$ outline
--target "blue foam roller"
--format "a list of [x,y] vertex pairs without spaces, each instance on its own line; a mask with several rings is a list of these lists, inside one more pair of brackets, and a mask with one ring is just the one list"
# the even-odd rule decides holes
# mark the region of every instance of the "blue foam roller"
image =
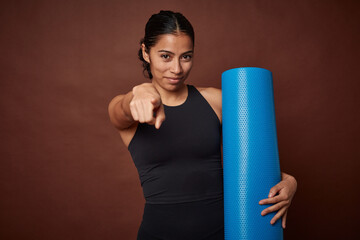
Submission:
[[223,150],[224,192],[224,206],[225,240],[283,240],[283,232],[280,218],[273,226],[269,223],[275,215],[276,211],[263,217],[260,212],[271,205],[259,205],[259,201],[268,197],[269,190],[281,180],[281,176],[277,140],[273,90],[272,73],[266,69],[251,67],[226,70],[222,75],[222,106]]

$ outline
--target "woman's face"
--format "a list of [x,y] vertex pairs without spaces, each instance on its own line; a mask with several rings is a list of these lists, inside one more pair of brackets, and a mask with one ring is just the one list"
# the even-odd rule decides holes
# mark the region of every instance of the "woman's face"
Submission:
[[153,83],[169,91],[173,91],[178,89],[184,85],[184,82],[188,76],[192,67],[193,61],[193,46],[191,38],[187,35],[183,33],[178,34],[166,34],[159,36],[158,42],[152,47],[148,53],[145,52],[145,46],[142,45],[144,59],[150,63],[150,67],[153,78]]

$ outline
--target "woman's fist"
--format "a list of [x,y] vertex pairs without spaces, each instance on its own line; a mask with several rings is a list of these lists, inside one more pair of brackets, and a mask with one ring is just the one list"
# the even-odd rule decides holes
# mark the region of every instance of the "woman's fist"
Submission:
[[165,119],[164,107],[163,106],[159,92],[156,89],[151,83],[145,83],[134,87],[132,91],[133,97],[130,103],[130,108],[132,116],[135,121],[139,121],[141,123],[147,123],[153,125],[158,129],[159,129],[162,123]]

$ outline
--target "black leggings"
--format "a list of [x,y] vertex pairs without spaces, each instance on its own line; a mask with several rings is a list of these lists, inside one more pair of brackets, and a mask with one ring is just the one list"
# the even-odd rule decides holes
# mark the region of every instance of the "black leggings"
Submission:
[[204,200],[187,203],[167,204],[152,204],[146,203],[144,209],[143,219],[139,229],[137,239],[140,240],[217,240],[224,240],[224,215],[223,200],[221,199],[212,200]]

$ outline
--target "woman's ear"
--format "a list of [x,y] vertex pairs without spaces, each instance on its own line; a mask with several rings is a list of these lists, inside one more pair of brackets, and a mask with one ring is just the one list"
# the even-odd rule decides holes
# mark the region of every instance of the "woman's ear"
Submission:
[[143,42],[141,45],[142,50],[142,54],[145,61],[149,63],[150,63],[150,60],[149,55]]

